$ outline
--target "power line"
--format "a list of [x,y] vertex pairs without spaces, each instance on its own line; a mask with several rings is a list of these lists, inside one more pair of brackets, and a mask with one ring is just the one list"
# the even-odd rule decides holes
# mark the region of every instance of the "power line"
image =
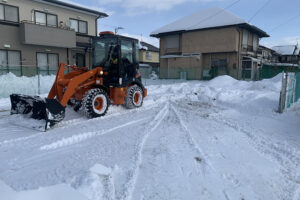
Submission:
[[254,17],[255,17],[260,13],[263,8],[271,2],[271,0],[269,0],[264,3],[266,4],[263,4],[260,8],[260,10],[259,8],[251,18],[250,16],[250,20],[249,18],[248,23],[250,23]]
[[282,26],[287,24],[291,22],[300,16],[300,14],[298,14],[290,18],[282,23],[278,25],[269,31],[271,32],[275,31],[277,29]]

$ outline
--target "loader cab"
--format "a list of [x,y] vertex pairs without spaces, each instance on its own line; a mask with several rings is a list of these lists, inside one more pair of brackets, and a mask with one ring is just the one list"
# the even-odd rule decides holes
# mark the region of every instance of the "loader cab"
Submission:
[[107,72],[107,77],[104,81],[104,85],[117,87],[121,86],[126,86],[135,80],[139,64],[138,57],[138,40],[118,35],[110,34],[101,34],[100,37],[94,37],[92,45],[93,51],[93,68],[102,67],[104,72]]

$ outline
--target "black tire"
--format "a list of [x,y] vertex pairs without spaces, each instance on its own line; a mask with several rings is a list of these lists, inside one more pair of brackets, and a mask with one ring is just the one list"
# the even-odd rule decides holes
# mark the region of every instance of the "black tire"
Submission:
[[143,102],[143,92],[142,88],[137,85],[132,85],[127,89],[126,94],[124,106],[129,109],[137,108],[142,106]]
[[93,118],[100,117],[105,115],[108,109],[110,102],[107,94],[104,90],[97,88],[93,89],[92,89],[87,92],[86,93],[82,101],[82,107],[85,115],[89,118]]

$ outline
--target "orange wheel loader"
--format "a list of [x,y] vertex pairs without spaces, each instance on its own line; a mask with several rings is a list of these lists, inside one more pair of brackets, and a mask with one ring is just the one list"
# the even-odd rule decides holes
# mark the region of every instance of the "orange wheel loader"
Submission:
[[84,114],[89,118],[104,116],[106,113],[110,104],[117,105],[124,105],[127,109],[136,108],[142,106],[143,100],[147,94],[147,90],[143,85],[141,79],[141,75],[139,71],[138,52],[138,40],[114,34],[110,32],[102,32],[99,37],[94,37],[92,40],[93,64],[91,69],[71,66],[61,63],[58,70],[55,81],[46,99],[36,96],[31,96],[16,94],[10,95],[11,103],[11,114],[26,114],[35,119],[42,120],[46,120],[45,130],[46,130],[64,119],[65,115],[65,109],[67,105],[73,106],[75,111],[82,109]]

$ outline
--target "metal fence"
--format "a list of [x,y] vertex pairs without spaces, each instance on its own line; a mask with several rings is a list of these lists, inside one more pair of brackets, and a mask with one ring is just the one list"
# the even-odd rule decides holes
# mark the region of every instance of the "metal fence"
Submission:
[[48,67],[44,67],[42,68],[35,66],[24,65],[20,66],[21,65],[15,66],[8,66],[0,65],[0,75],[4,75],[10,73],[12,73],[17,76],[26,76],[31,77],[29,76],[44,75],[55,75],[57,71],[57,69]]
[[280,114],[281,113],[286,109],[290,108],[294,103],[300,100],[300,72],[289,72],[287,73],[283,72],[282,75],[282,87],[280,95],[279,110]]

